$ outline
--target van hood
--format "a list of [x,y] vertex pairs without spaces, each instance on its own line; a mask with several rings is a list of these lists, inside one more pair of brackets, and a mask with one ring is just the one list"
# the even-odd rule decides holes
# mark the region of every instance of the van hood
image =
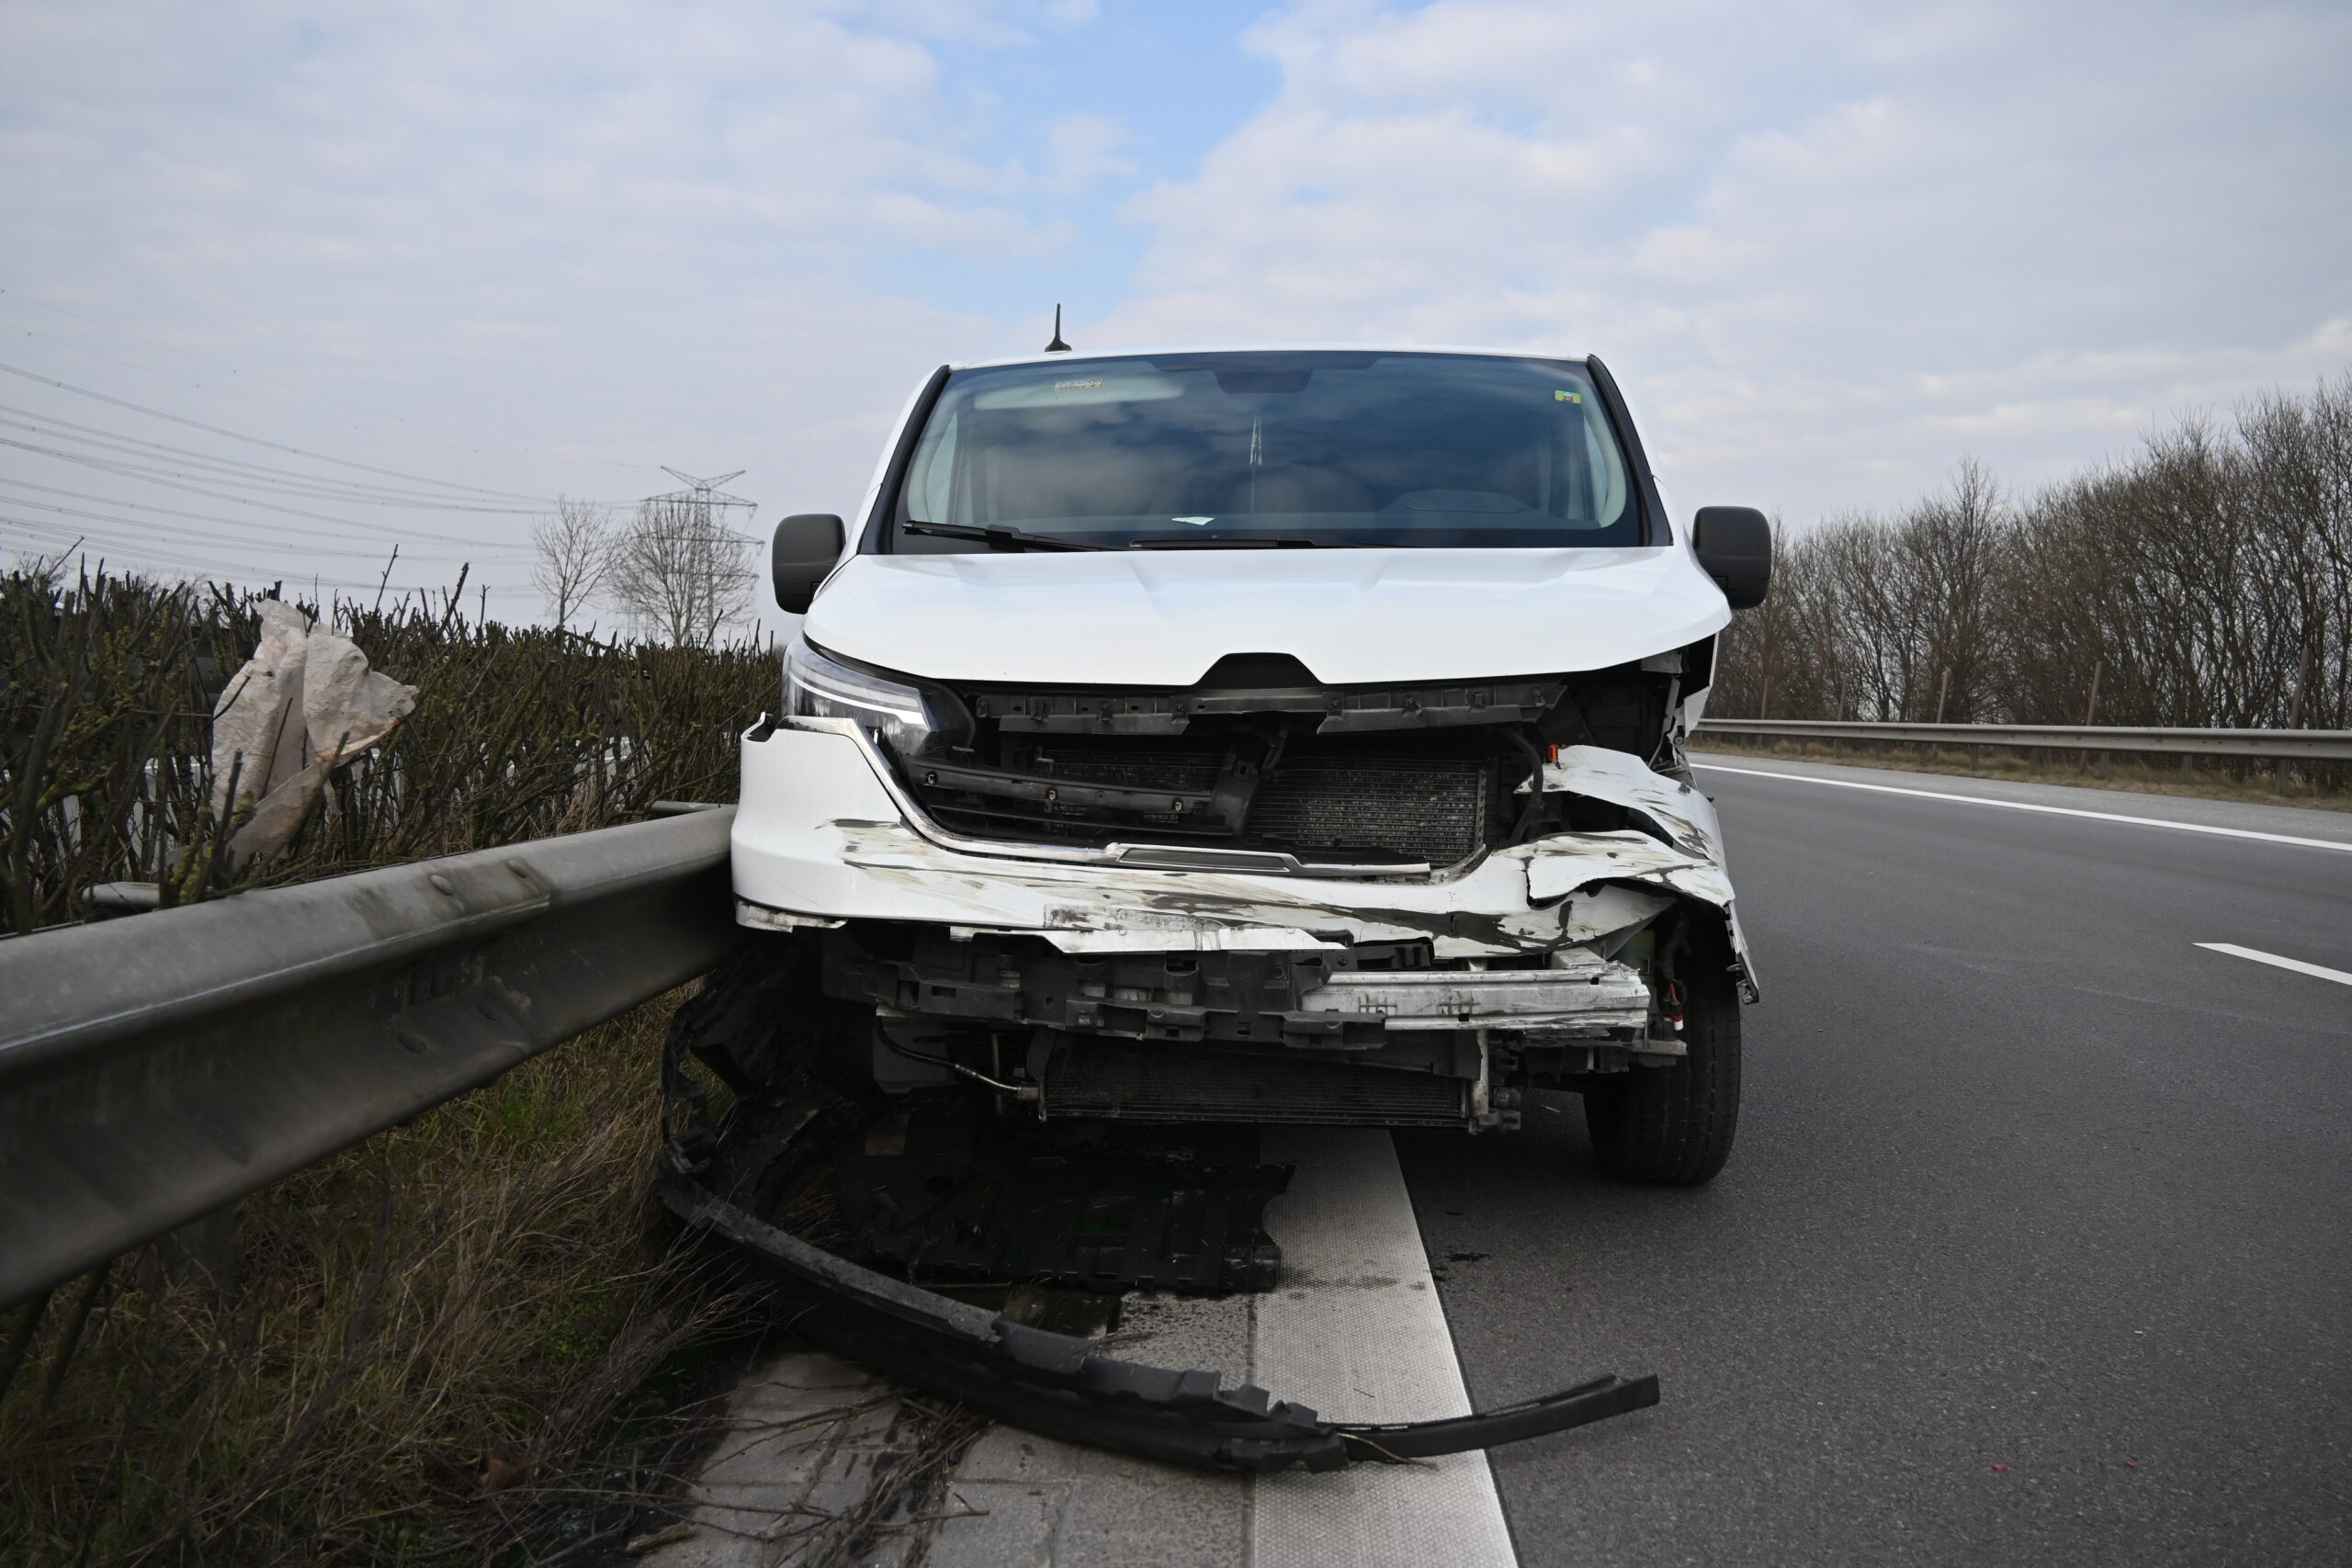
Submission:
[[1723,595],[1681,547],[1672,546],[1581,549],[1320,549],[997,553],[851,557],[828,581],[809,609],[803,633],[820,647],[884,669],[936,679],[1022,684],[1191,686],[1228,653],[1288,653],[1329,684],[1494,677],[1604,668],[1683,646],[1720,630],[1731,618]]

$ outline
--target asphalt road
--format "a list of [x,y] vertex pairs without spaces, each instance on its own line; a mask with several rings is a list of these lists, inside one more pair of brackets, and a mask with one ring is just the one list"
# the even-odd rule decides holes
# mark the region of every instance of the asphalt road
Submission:
[[[1627,1190],[1592,1175],[1575,1100],[1535,1107],[1520,1140],[1399,1135],[1397,1143],[1473,1399],[1488,1406],[1610,1371],[1661,1373],[1660,1409],[1493,1453],[1495,1474],[1523,1564],[2311,1564],[2352,1562],[2352,987],[2198,948],[2218,941],[2352,972],[2352,854],[1711,771],[1765,998],[1746,1012],[1747,1087],[1739,1148],[1721,1179],[1697,1192]],[[2096,809],[2352,839],[2352,818],[2158,800],[2103,791],[2007,791]],[[1932,776],[1704,760],[1932,790],[2003,794]]]

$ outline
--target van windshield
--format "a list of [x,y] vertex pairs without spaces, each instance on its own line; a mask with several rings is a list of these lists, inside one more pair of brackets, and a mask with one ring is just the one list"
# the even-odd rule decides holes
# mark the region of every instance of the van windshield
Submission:
[[948,380],[928,420],[899,494],[885,548],[907,554],[988,549],[988,542],[910,532],[908,525],[1013,530],[1036,545],[1119,547],[1631,546],[1643,542],[1625,460],[1582,363],[1462,355],[1329,351],[1206,354],[1068,361],[956,371]]

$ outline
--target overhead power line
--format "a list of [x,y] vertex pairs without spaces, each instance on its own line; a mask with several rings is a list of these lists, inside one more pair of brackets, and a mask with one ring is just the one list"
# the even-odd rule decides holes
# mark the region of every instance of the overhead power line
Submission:
[[[397,524],[364,524],[349,519],[288,507],[243,495],[226,493],[185,481],[136,474],[100,459],[66,457],[66,460],[86,467],[126,475],[160,487],[198,495],[210,499],[354,530],[368,535],[407,535],[422,539],[447,539],[451,536],[424,534]],[[56,456],[65,456],[1,435],[0,446]]]
[[[62,308],[17,289],[0,288],[0,295],[183,358],[218,368],[242,379],[257,381],[280,389],[308,401],[325,400],[396,428],[408,439],[428,440],[415,432],[429,431],[454,440],[433,440],[430,444],[483,455],[496,455],[481,446],[468,444],[459,433],[446,430],[339,399],[322,399],[313,389],[300,387],[141,334],[112,323]],[[604,458],[584,457],[524,446],[514,446],[505,450],[601,467],[639,469],[652,465]],[[200,390],[223,391],[261,402],[243,389],[207,387],[202,383],[170,378]],[[96,354],[84,344],[17,329],[77,352]],[[163,374],[149,367],[116,360],[147,374]]]
[[546,498],[459,484],[406,472],[361,464],[185,418],[1,362],[1,372],[217,435],[340,467],[413,482],[435,485],[502,500],[523,501],[547,504]]
[[[282,554],[288,546],[284,538],[256,538],[250,536],[227,536],[212,531],[193,530],[167,523],[133,518],[17,496],[0,497],[0,503],[51,512],[86,521],[110,524],[126,528],[145,530],[169,538],[199,544],[219,544]],[[387,551],[371,547],[343,547],[356,543],[322,544],[306,540],[301,543],[305,554],[347,556],[366,559],[380,558]],[[466,558],[494,554],[513,556],[519,552],[512,547],[421,552],[414,558]]]
[[[232,572],[240,564],[211,552],[200,557],[134,541],[121,546],[99,544],[73,527],[13,515],[0,510],[0,524],[48,537],[33,541],[46,556],[76,554],[108,561],[130,561],[215,579],[233,577],[257,582],[286,581],[343,590],[374,591],[378,580],[343,581],[312,574],[290,574],[281,565],[247,564]],[[493,581],[491,591],[503,593],[512,590]],[[470,580],[469,588],[481,580]]]
[[486,507],[434,493],[277,468],[130,436],[0,403],[0,424],[57,440],[65,440],[136,457],[151,453],[218,471],[222,478],[238,482],[266,483],[287,488],[312,488],[321,491],[320,499],[343,499],[379,504],[413,503],[454,510],[524,513],[542,513],[546,508]]
[[[6,407],[0,447],[227,504],[239,514],[224,515],[94,493],[0,474],[0,520],[21,546],[50,556],[94,553],[140,568],[250,581],[285,580],[292,550],[352,570],[356,562],[379,563],[394,541],[413,547],[427,572],[439,556],[454,570],[459,560],[503,559],[510,569],[532,548],[382,521],[383,510],[398,509],[488,516],[543,515],[556,508],[554,500],[359,462],[188,417],[13,364],[0,363],[0,373],[212,436],[363,476],[356,479],[260,463],[59,417],[40,407]],[[367,508],[377,514],[364,521],[286,502]],[[367,581],[331,585],[362,591],[378,583],[372,570]],[[114,536],[93,541],[92,527]]]
[[[427,508],[456,513],[536,515],[545,515],[550,507],[491,507],[449,499],[394,500],[353,493],[345,490],[236,475],[217,476],[204,473],[185,473],[119,458],[101,457],[28,444],[0,435],[0,444],[91,468],[160,483],[198,479],[211,483],[265,484],[289,495],[348,504]],[[22,421],[0,421],[4,424],[21,426]]]
[[[187,511],[74,491],[0,475],[0,486],[162,515],[248,530],[265,530],[277,526],[268,523]],[[359,529],[356,536],[323,536],[353,542],[378,540],[403,543],[445,544],[484,554],[525,554],[530,547],[498,543],[389,527],[379,529]],[[315,535],[293,536],[281,530],[255,541],[272,548],[284,548],[297,538],[307,547]],[[113,518],[119,523],[137,525],[138,519]],[[41,502],[24,501],[21,505],[46,505]]]

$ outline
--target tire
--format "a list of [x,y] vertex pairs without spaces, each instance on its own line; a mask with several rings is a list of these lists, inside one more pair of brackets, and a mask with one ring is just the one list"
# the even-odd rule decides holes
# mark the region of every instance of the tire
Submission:
[[1731,1154],[1736,1129],[1741,1084],[1740,1002],[1725,940],[1710,932],[1679,967],[1686,992],[1683,1038],[1689,1054],[1672,1067],[1634,1067],[1592,1083],[1583,1090],[1587,1126],[1600,1169],[1619,1179],[1648,1185],[1695,1186],[1708,1182],[1722,1169]]

